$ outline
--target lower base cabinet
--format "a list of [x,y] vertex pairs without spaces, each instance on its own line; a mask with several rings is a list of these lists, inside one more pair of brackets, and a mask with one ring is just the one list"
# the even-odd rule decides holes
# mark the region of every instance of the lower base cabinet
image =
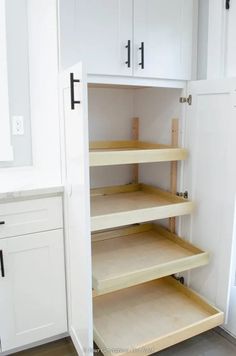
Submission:
[[0,281],[0,325],[1,351],[6,351],[29,344],[63,333],[67,331],[66,297],[65,284],[64,247],[62,229],[2,239],[0,241],[1,262]]

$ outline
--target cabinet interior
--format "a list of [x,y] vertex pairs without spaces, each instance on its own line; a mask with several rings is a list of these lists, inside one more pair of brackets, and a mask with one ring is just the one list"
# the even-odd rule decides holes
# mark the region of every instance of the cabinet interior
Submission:
[[[182,107],[179,103],[182,89],[156,88],[149,88],[109,86],[89,86],[88,91],[88,104],[89,138],[90,141],[109,141],[132,140],[132,126],[133,118],[139,118],[139,140],[142,141],[170,145],[171,143],[171,126],[173,118],[179,118],[179,146],[184,148],[183,141],[183,132],[184,122],[182,112]],[[127,184],[132,182],[132,174],[133,170],[132,165],[126,165],[99,167],[91,167],[90,172],[90,178],[91,188]],[[139,165],[139,182],[156,186],[166,190],[170,189],[170,162],[162,162],[160,163],[145,163]],[[179,163],[180,167],[183,163]]]

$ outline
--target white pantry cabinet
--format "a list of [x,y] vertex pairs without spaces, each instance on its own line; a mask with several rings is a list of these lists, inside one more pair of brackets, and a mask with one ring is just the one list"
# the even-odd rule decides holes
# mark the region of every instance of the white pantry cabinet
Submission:
[[[187,288],[182,288],[171,279],[165,278],[158,283],[151,280],[174,273],[201,266],[197,271],[191,271],[187,284],[225,312],[227,324],[231,270],[231,252],[233,241],[234,209],[235,191],[234,184],[236,173],[232,163],[235,146],[233,134],[234,122],[236,80],[189,82],[187,88],[180,89],[103,86],[89,86],[87,99],[87,79],[80,63],[66,70],[62,75],[63,108],[66,197],[65,203],[69,281],[69,321],[70,333],[78,353],[84,355],[93,354],[92,326],[94,330],[94,339],[106,355],[113,355],[113,348],[124,346],[124,350],[135,345],[149,345],[152,353],[221,324],[223,320],[223,313],[206,303]],[[135,249],[140,253],[149,253],[155,249],[151,247],[153,241],[152,228],[141,223],[191,213],[191,217],[182,217],[177,220],[177,231],[196,246],[208,252],[210,257],[209,263],[199,255],[181,262],[171,260],[160,267],[155,264],[146,271],[140,267],[141,260],[145,266],[153,260],[146,255],[138,260],[129,257]],[[188,158],[184,164],[179,163],[180,170],[178,188],[189,192],[190,199],[195,203],[195,209],[190,201],[163,191],[169,189],[169,167],[167,161],[185,159],[183,150],[181,156],[167,143],[171,141],[170,124],[172,117],[180,117],[179,144],[189,150]],[[168,302],[173,308],[170,317],[179,319],[180,325],[173,328],[174,321],[166,324],[162,330],[157,323],[159,312],[168,319]],[[165,310],[158,311],[154,321],[150,309],[155,308],[157,297],[162,301],[163,295],[166,302]],[[123,265],[117,258],[112,265],[112,271],[106,269],[105,262],[117,257],[113,252],[113,244],[122,255]],[[139,238],[150,241],[143,248],[136,244],[138,223],[142,233],[146,229],[150,232]],[[140,133],[135,132],[136,141],[132,141],[131,118],[140,118]],[[133,183],[133,163],[139,164],[138,176],[142,184]],[[182,104],[178,101],[186,90],[193,100]],[[164,235],[179,242],[188,249],[182,238],[171,236],[165,230]],[[135,309],[129,304],[135,294],[140,296],[134,304]],[[91,229],[93,252],[93,273],[91,269]],[[149,330],[150,318],[153,322],[151,343]],[[91,216],[89,202],[89,187],[96,188],[91,190]],[[216,187],[225,187],[222,196]],[[202,253],[195,247],[190,247],[194,253]],[[173,288],[172,301],[167,298]],[[114,231],[98,231],[114,227]],[[197,304],[189,303],[186,295]],[[124,337],[122,324],[127,326]],[[109,239],[118,239],[111,245]],[[173,334],[167,338],[166,330]],[[153,296],[152,302],[149,297],[149,290]],[[143,326],[143,336],[138,337]],[[140,326],[135,332],[134,324]],[[119,314],[114,307],[119,305]],[[130,233],[126,227],[131,224]],[[91,271],[94,275],[91,284]],[[90,183],[88,172],[90,166]],[[94,318],[92,322],[92,305]],[[181,307],[177,301],[181,299]]]
[[0,256],[1,260],[0,279],[0,328],[1,350],[6,351],[38,341],[66,332],[67,328],[65,285],[64,249],[63,238],[63,230],[55,230],[2,239],[0,239]]
[[192,67],[192,46],[194,19],[193,0],[169,0],[165,1],[157,0],[72,0],[60,0],[60,28],[62,63],[64,68],[78,61],[82,61],[86,66],[87,74],[94,76],[121,76],[181,80],[191,79]]

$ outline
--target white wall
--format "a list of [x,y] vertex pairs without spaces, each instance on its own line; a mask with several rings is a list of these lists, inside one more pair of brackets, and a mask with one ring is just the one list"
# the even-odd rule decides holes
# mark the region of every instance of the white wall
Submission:
[[25,166],[30,165],[32,161],[31,144],[30,104],[29,71],[28,44],[28,27],[27,4],[27,0],[6,0],[6,19],[7,41],[8,80],[9,90],[9,104],[10,118],[14,115],[19,115],[24,117],[25,128],[25,132],[24,136],[11,136],[11,139],[14,152],[14,161],[4,163],[0,163],[0,167]]
[[[180,131],[183,123],[181,120],[182,116],[182,111],[183,106],[179,104],[179,99],[181,95],[181,90],[171,89],[165,89],[157,88],[149,89],[140,89],[135,91],[135,110],[134,115],[140,117],[140,139],[144,141],[158,142],[164,144],[171,144],[171,126],[173,118],[180,118]],[[155,185],[167,190],[170,190],[170,162],[165,163],[145,164],[140,165],[140,181],[147,184]],[[179,141],[181,146],[182,136],[180,133]]]
[[[88,100],[89,104],[88,108],[89,126],[89,131],[90,141],[103,140],[127,140],[132,139],[132,119],[134,116],[134,91],[131,89],[89,88],[88,95]],[[117,185],[130,183],[132,179],[132,170],[131,166],[114,166],[110,167],[95,167],[90,170],[91,186],[94,187]]]

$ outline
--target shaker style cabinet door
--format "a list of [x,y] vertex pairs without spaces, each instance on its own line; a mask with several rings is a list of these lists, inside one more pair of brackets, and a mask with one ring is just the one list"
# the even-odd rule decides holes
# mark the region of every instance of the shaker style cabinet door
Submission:
[[2,352],[35,342],[63,333],[67,331],[66,299],[63,234],[62,230],[56,230],[45,232],[32,234],[0,240],[0,335]]
[[114,75],[132,75],[132,60],[131,56],[132,52],[132,0],[78,0],[75,7],[76,15],[76,23],[77,43],[74,45],[78,46],[78,60],[86,64],[86,69],[89,74]]
[[191,79],[192,45],[193,9],[193,0],[134,0],[134,75],[138,77],[160,78],[171,79],[186,80]]
[[61,73],[61,94],[64,135],[65,181],[65,236],[66,240],[67,264],[68,312],[68,316],[69,332],[75,347],[80,356],[93,354],[93,335],[92,312],[91,244],[90,227],[90,212],[89,189],[89,155],[88,132],[87,93],[87,87],[86,74],[80,62]]
[[236,217],[235,213],[236,179],[236,167],[234,163],[235,159],[236,143],[235,139],[236,123],[235,119],[236,111],[236,79],[222,79],[202,81],[189,82],[188,93],[192,95],[192,106],[187,106],[186,133],[186,146],[192,158],[185,163],[183,186],[189,190],[191,200],[196,201],[196,208],[191,218],[190,240],[195,246],[200,246],[211,255],[210,264],[190,272],[190,286],[203,296],[213,303],[224,312],[227,320],[228,309],[229,305],[230,285],[234,283],[235,273],[231,264],[235,235]]

